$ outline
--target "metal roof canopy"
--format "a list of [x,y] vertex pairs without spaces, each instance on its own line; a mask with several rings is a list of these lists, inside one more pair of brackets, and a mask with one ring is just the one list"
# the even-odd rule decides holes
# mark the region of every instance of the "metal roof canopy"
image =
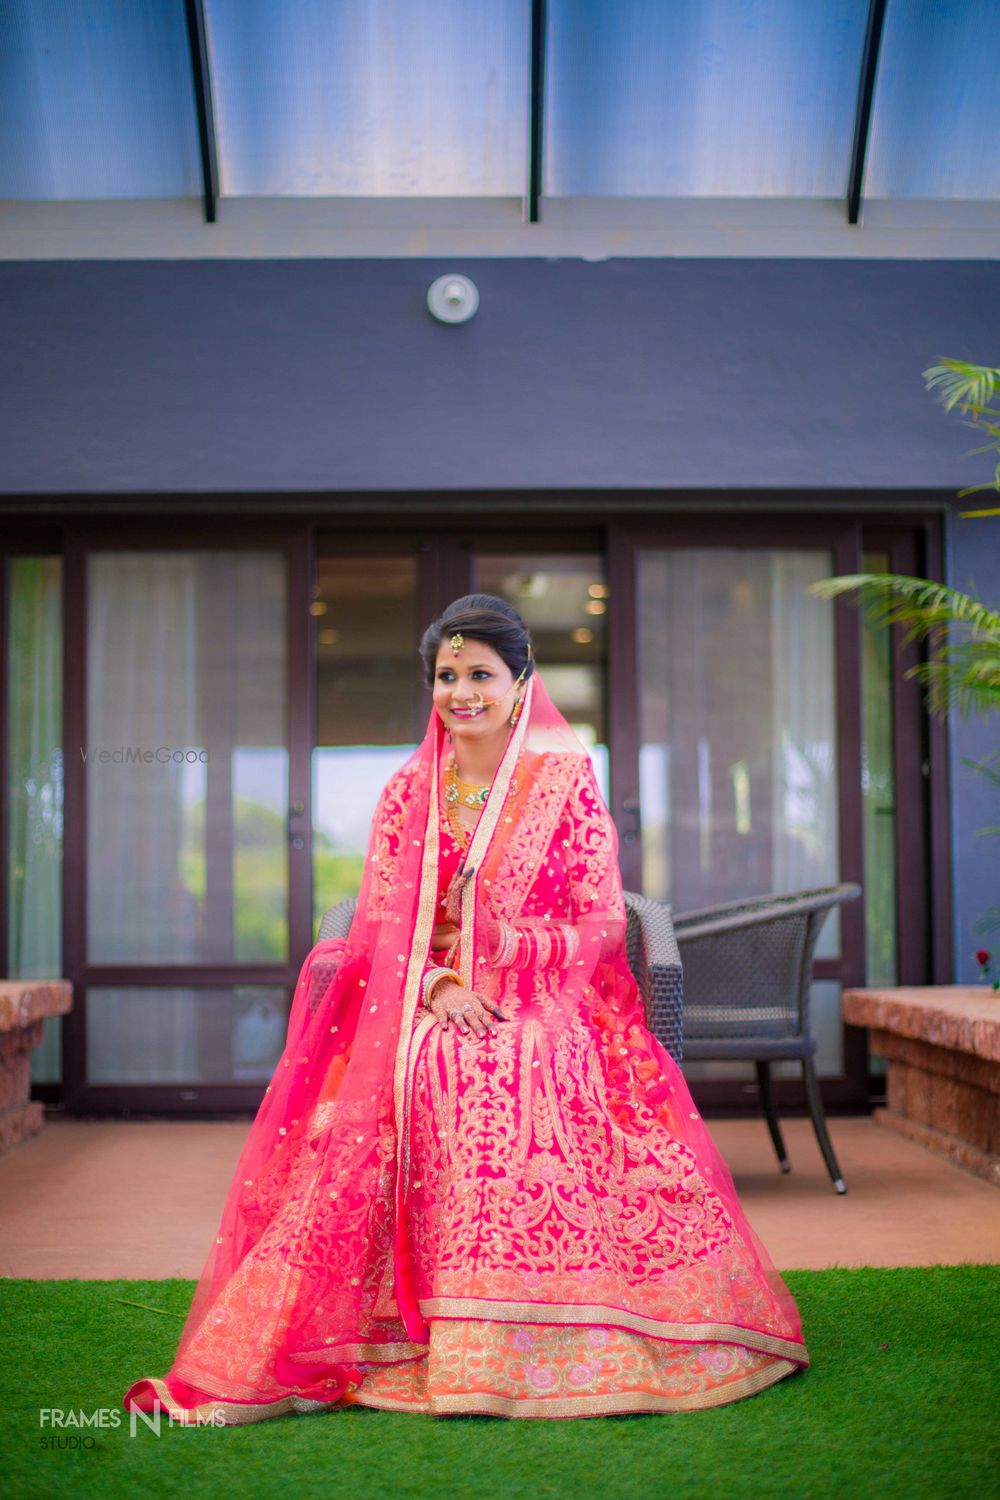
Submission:
[[993,84],[1000,51],[1000,0],[826,0],[817,9],[793,0],[701,0],[698,6],[625,0],[601,6],[567,0],[343,0],[329,8],[296,0],[185,0],[183,21],[173,0],[0,0],[8,85],[0,95],[0,194],[21,204],[167,202],[200,193],[209,224],[237,203],[262,205],[279,200],[345,205],[344,223],[378,225],[378,205],[414,205],[395,222],[413,225],[424,209],[430,226],[466,221],[507,225],[506,203],[519,199],[523,226],[565,223],[567,214],[604,225],[689,224],[685,200],[706,228],[720,205],[771,205],[785,217],[798,204],[804,226],[841,183],[848,224],[861,225],[863,201],[882,205],[933,203],[939,228],[954,203],[957,225],[969,226],[969,203],[1000,204],[1000,154],[978,144],[1000,138],[1000,93]]

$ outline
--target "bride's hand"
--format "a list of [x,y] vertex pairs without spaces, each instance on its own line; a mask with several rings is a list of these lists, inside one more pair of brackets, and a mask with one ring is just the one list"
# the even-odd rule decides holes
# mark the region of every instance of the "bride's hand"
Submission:
[[475,867],[465,868],[465,861],[463,857],[450,881],[446,894],[445,917],[447,923],[458,929],[461,923],[461,900],[462,892],[466,883],[475,873]]
[[470,989],[447,980],[434,988],[429,1008],[443,1031],[448,1029],[451,1020],[464,1035],[472,1033],[481,1038],[488,1034],[497,1035],[496,1019],[506,1020],[499,1007]]
[[[446,921],[435,926],[431,947],[433,951],[438,951],[449,946],[459,934],[461,921],[461,896],[465,884],[475,872],[474,866],[466,871],[463,857],[450,882],[447,890],[445,911]],[[489,952],[497,947],[498,925],[492,917],[485,915],[485,934]]]

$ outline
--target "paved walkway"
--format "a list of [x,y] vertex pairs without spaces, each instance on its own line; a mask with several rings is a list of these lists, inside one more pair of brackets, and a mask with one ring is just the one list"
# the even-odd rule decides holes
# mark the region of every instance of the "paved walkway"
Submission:
[[[245,1123],[74,1121],[56,1118],[40,1134],[0,1159],[0,1275],[35,1278],[130,1278],[197,1277],[215,1232],[228,1183],[249,1126]],[[1000,1190],[863,1118],[834,1118],[829,1124],[849,1192],[841,1197],[833,1192],[807,1120],[782,1122],[794,1171],[780,1176],[762,1120],[708,1122],[732,1171],[745,1211],[780,1269],[1000,1261]]]

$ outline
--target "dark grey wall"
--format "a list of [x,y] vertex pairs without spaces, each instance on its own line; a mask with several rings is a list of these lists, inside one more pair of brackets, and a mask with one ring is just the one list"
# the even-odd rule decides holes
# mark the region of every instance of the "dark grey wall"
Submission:
[[[941,353],[992,362],[1000,348],[1000,264],[993,262],[762,260],[410,260],[59,262],[0,264],[0,492],[72,492],[590,487],[952,487],[968,481],[961,428],[943,421],[923,389],[921,371]],[[426,310],[426,287],[443,270],[463,270],[482,292],[479,312],[467,326],[443,327]]]

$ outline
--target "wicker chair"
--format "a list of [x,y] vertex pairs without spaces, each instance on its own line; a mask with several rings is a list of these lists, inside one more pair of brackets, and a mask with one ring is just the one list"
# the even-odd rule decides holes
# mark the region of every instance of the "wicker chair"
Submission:
[[[648,1023],[653,1033],[679,1065],[682,1055],[683,988],[681,964],[672,924],[670,907],[632,892],[624,892],[627,911],[626,948],[629,963],[644,1001]],[[321,919],[318,938],[346,937],[356,908],[356,899],[350,898],[330,908]]]
[[820,930],[833,906],[859,897],[861,886],[846,882],[835,886],[732,902],[677,915],[673,923],[685,972],[684,1053],[686,1060],[754,1060],[762,1104],[781,1172],[790,1170],[774,1102],[769,1064],[778,1059],[801,1060],[807,1102],[820,1149],[837,1193],[847,1192],[829,1137],[814,1061],[816,1041],[811,1029],[809,1007],[813,957]]

